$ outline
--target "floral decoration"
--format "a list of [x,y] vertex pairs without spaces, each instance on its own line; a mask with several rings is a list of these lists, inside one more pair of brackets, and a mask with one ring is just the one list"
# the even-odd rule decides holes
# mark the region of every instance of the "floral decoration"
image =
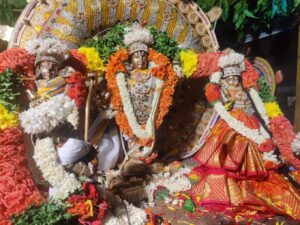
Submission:
[[11,114],[1,103],[0,106],[0,130],[5,129],[9,127],[13,127],[18,125],[18,119],[17,114],[13,112]]
[[69,89],[67,94],[70,98],[74,100],[76,104],[76,106],[80,108],[80,107],[84,106],[86,98],[87,92],[87,91],[85,83],[85,77],[79,72],[78,71],[74,71],[69,77],[66,77],[66,82],[69,86]]
[[22,131],[18,128],[12,126],[2,130],[0,130],[0,169],[1,167],[0,176],[0,194],[1,198],[0,205],[0,224],[6,225],[11,224],[9,219],[13,214],[17,214],[21,212],[26,208],[33,204],[40,204],[42,200],[42,197],[37,188],[32,178],[31,173],[27,166],[27,163],[25,157],[25,148],[23,142],[23,135]]
[[190,50],[184,50],[186,51],[181,51],[179,55],[180,60],[184,75],[188,78],[191,77],[196,70],[197,69],[198,57],[198,56],[194,51]]
[[31,108],[26,111],[22,112],[19,116],[21,124],[24,129],[26,133],[33,134],[37,134],[45,132],[49,132],[61,123],[67,121],[68,117],[76,108],[75,102],[68,97],[63,94],[55,96],[45,102],[42,103],[35,108]]
[[81,185],[77,179],[74,174],[71,174],[66,171],[62,165],[58,163],[58,159],[57,152],[55,145],[52,139],[48,137],[49,138],[39,139],[37,140],[35,145],[33,157],[37,165],[41,171],[43,176],[49,183],[53,189],[51,193],[51,198],[57,201],[66,199],[70,194],[75,192],[78,189],[80,189]]
[[[116,76],[119,73],[127,73],[124,63],[128,60],[129,55],[127,49],[121,49],[110,57],[108,65],[107,64],[106,78],[108,82],[108,87],[112,95],[111,100],[112,105],[116,113],[115,117],[116,121],[120,128],[123,133],[130,137],[132,137],[134,134],[130,126],[130,122],[124,112],[124,107],[118,86]],[[151,69],[151,73],[158,78],[164,81],[164,84],[159,103],[157,115],[155,124],[157,129],[160,126],[172,103],[172,99],[174,92],[175,86],[178,79],[170,61],[163,54],[159,53],[152,49],[149,49],[149,53],[148,58],[149,62],[153,62],[158,67],[154,67]]]
[[273,101],[275,102],[266,102],[264,105],[269,118],[273,118],[275,117],[282,116],[283,114],[283,113],[280,108],[277,102]]
[[222,52],[218,52],[216,53],[200,53],[198,56],[198,60],[197,69],[195,73],[194,72],[194,77],[198,78],[203,77],[207,77],[215,72],[216,72],[220,71],[220,67],[218,65],[219,58],[224,54]]
[[69,196],[67,201],[70,206],[67,211],[72,215],[78,217],[79,223],[82,224],[101,225],[107,212],[108,206],[106,202],[99,194],[94,184],[88,182],[84,182],[82,185],[82,189],[83,193],[81,194],[74,194]]
[[98,51],[95,48],[91,47],[80,47],[78,50],[79,53],[84,54],[87,60],[87,72],[93,73],[94,71],[99,76],[103,74],[104,70],[103,62]]
[[2,72],[7,69],[11,69],[14,73],[21,74],[23,75],[24,85],[27,89],[34,90],[35,86],[34,79],[34,67],[35,57],[27,52],[25,49],[19,48],[12,48],[0,53],[0,72]]
[[250,62],[246,60],[245,63],[245,71],[241,73],[242,77],[242,83],[244,88],[249,89],[257,86],[257,82],[260,77],[259,72],[252,66]]
[[205,95],[207,99],[207,100],[209,103],[213,103],[219,100],[220,100],[221,96],[221,93],[219,85],[214,83],[208,83],[206,86],[205,91]]

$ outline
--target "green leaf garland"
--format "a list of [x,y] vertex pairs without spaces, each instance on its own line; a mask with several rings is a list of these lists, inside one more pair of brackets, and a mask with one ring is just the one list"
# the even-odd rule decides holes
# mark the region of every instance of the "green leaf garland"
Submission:
[[4,107],[10,111],[15,111],[19,108],[18,97],[20,94],[22,86],[22,82],[21,77],[20,75],[13,72],[9,69],[8,69],[1,73],[0,74],[0,102]]
[[28,208],[23,212],[21,214],[12,216],[11,220],[13,225],[47,225],[61,225],[74,224],[69,222],[71,222],[73,217],[68,213],[67,212],[67,206],[55,204],[56,203],[44,203],[40,206],[36,206],[34,205]]

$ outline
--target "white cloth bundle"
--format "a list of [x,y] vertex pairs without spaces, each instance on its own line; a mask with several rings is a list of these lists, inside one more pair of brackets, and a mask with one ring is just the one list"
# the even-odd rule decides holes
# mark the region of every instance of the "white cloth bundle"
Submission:
[[89,153],[89,148],[87,144],[83,141],[78,139],[71,138],[70,137],[62,147],[58,147],[58,157],[62,165],[65,165],[73,163],[77,161]]

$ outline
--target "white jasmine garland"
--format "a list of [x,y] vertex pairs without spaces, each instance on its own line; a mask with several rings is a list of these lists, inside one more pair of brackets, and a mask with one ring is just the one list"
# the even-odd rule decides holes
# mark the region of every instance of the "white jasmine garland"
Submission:
[[257,110],[261,117],[264,121],[267,126],[269,126],[269,119],[265,109],[264,104],[257,91],[253,88],[251,88],[249,92],[250,95],[254,103]]
[[104,225],[118,225],[129,224],[128,219],[129,216],[130,224],[135,225],[145,225],[147,221],[147,215],[143,209],[138,208],[133,205],[128,203],[125,200],[125,204],[127,208],[128,214],[128,218],[126,212],[124,212],[119,216],[118,217],[112,216],[108,216],[104,221]]
[[[55,128],[61,123],[65,122],[72,113],[75,113],[76,107],[75,101],[70,99],[69,97],[63,94],[61,94],[51,98],[45,102],[41,103],[41,104],[34,108],[30,108],[29,110],[22,112],[19,116],[21,123],[21,125],[24,129],[26,133],[33,134],[38,134],[44,132],[48,132]],[[73,114],[74,118],[71,119],[72,123],[76,125],[75,120],[76,115]]]
[[273,151],[268,152],[264,152],[263,155],[263,160],[266,161],[271,161],[275,164],[280,164],[280,162],[277,157],[273,149]]
[[222,102],[218,102],[214,104],[214,108],[220,116],[230,127],[243,136],[246,137],[251,140],[255,143],[260,144],[264,143],[266,140],[270,138],[269,134],[266,132],[264,128],[260,125],[260,129],[251,129],[246,126],[241,122],[230,115],[223,105]]
[[76,130],[78,129],[79,123],[79,112],[77,107],[74,107],[73,112],[72,110],[71,114],[68,115],[67,120],[74,128]]
[[300,155],[300,133],[298,133],[294,139],[292,143],[292,151],[295,153],[293,154]]
[[210,82],[213,83],[219,84],[222,74],[221,72],[214,72],[210,77]]
[[150,206],[154,206],[154,199],[153,195],[158,186],[163,186],[167,188],[170,192],[170,194],[172,194],[183,191],[187,191],[187,190],[191,189],[191,184],[189,180],[185,175],[189,174],[191,170],[187,168],[181,168],[180,170],[173,174],[167,173],[155,175],[153,175],[153,179],[150,182],[145,188],[148,197],[148,201]]
[[157,105],[158,104],[161,92],[161,88],[163,87],[163,81],[162,81],[158,79],[156,81],[156,89],[158,90],[155,90],[152,102],[152,106],[150,114],[146,123],[146,126],[144,130],[142,127],[137,121],[134,111],[127,85],[124,73],[118,73],[116,76],[117,83],[119,90],[123,106],[124,112],[129,122],[129,124],[135,136],[142,139],[147,139],[151,137],[152,137],[152,133],[154,129],[155,123],[153,123],[153,120],[155,116]]
[[38,139],[34,148],[34,153],[33,157],[37,165],[41,171],[43,176],[55,190],[52,197],[55,200],[61,200],[65,199],[72,193],[77,189],[81,187],[80,182],[76,179],[75,175],[67,172],[62,165],[58,163],[57,151],[55,147],[54,143],[52,139],[48,137],[44,139]]

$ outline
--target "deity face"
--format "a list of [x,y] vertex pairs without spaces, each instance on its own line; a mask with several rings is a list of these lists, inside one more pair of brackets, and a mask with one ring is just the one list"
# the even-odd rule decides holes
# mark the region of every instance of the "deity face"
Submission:
[[42,78],[43,79],[50,79],[55,77],[58,73],[58,64],[52,61],[45,61],[47,60],[40,62],[37,68],[37,74],[38,78],[41,74]]
[[131,65],[132,65],[134,69],[146,69],[148,65],[148,53],[144,51],[137,51],[133,53],[132,52],[131,59]]
[[227,86],[232,86],[236,87],[240,86],[240,80],[239,76],[229,76],[225,78],[224,77],[225,82],[229,85]]

